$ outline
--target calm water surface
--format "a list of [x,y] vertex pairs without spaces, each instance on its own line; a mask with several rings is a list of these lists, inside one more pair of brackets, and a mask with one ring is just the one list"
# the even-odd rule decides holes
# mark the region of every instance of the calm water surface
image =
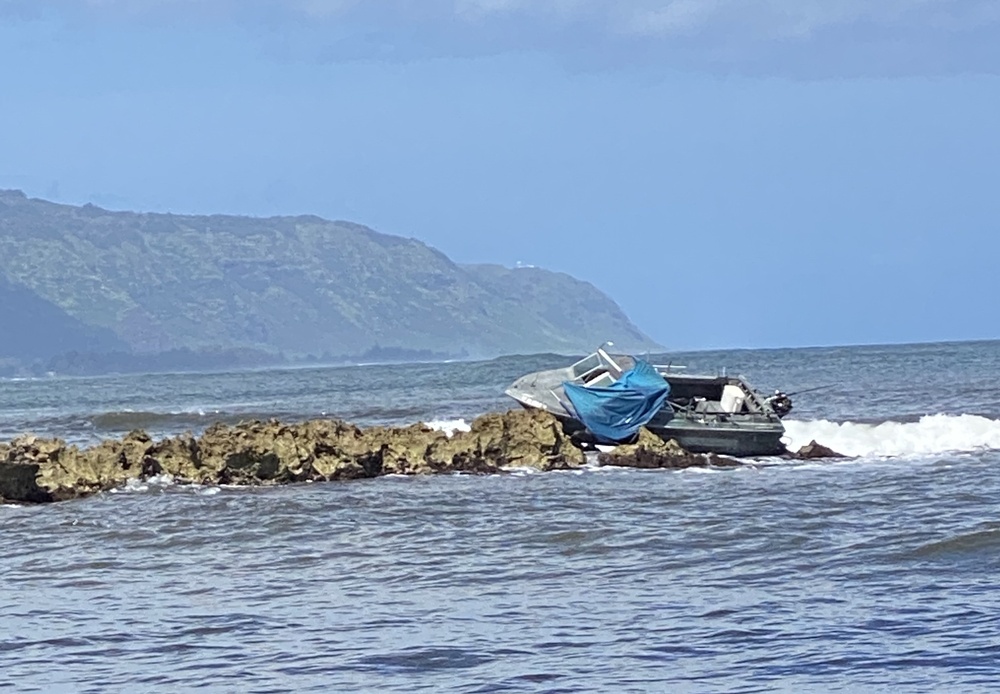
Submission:
[[[671,356],[697,370],[741,371],[762,389],[834,387],[799,397],[788,428],[793,446],[815,439],[858,457],[850,461],[798,463],[764,459],[732,471],[653,471],[605,470],[475,477],[396,478],[260,489],[177,486],[165,479],[55,506],[0,506],[0,687],[19,692],[280,691],[519,692],[636,691],[993,691],[1000,680],[1000,510],[1000,385],[1000,342],[941,345],[704,353]],[[140,426],[159,436],[250,416],[297,420],[327,414],[367,423],[437,422],[443,426],[506,406],[501,389],[521,373],[566,361],[558,357],[520,357],[480,363],[0,382],[0,439],[28,430],[84,443]]]

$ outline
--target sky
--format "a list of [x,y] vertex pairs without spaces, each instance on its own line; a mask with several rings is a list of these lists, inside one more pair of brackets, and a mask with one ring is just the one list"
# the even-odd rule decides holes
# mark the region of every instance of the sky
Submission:
[[318,214],[421,240],[462,263],[530,264],[571,274],[608,292],[644,332],[671,349],[804,346],[1000,338],[1000,213],[1000,3],[974,0],[90,0],[0,0],[0,186],[61,202],[134,210],[257,215]]

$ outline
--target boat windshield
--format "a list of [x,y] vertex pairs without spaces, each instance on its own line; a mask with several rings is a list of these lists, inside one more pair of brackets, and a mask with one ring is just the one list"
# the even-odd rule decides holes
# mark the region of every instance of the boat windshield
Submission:
[[572,371],[574,378],[578,378],[602,366],[602,361],[599,355],[594,353],[572,365]]

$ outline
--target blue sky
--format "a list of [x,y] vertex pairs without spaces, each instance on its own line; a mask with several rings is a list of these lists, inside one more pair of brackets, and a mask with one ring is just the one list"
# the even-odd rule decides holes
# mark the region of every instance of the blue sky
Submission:
[[420,239],[462,262],[527,263],[570,273],[609,292],[645,332],[672,348],[787,346],[1000,338],[995,297],[1000,296],[1000,195],[1000,3],[944,0],[638,0],[422,0],[0,0],[0,187],[20,188],[33,196],[118,209],[262,215],[313,213]]

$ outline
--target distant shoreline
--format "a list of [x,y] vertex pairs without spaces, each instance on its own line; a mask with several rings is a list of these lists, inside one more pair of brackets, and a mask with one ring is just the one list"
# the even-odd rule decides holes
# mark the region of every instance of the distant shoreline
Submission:
[[338,356],[328,354],[289,357],[283,354],[246,349],[191,350],[179,349],[150,354],[138,354],[122,352],[91,353],[69,352],[46,360],[0,359],[0,377],[43,377],[48,375],[71,376],[94,376],[118,374],[161,373],[207,373],[223,370],[246,370],[289,367],[336,366],[348,366],[363,363],[405,363],[424,362],[435,363],[469,358],[466,353],[445,353],[428,350],[374,347],[361,354]]
[[[289,356],[246,349],[205,350],[201,351],[182,349],[153,354],[105,353],[69,353],[46,360],[0,359],[0,378],[5,380],[56,377],[92,377],[116,375],[157,374],[189,374],[282,369],[332,368],[347,367],[489,361],[505,358],[543,356],[571,358],[583,355],[583,351],[576,354],[549,351],[539,352],[522,352],[484,356],[459,353],[452,354],[423,350],[377,347],[357,355]],[[848,349],[868,350],[907,347],[940,347],[997,343],[1000,349],[1000,338],[988,339],[954,340],[918,342],[780,347],[748,347],[684,349],[636,353],[656,357],[788,351],[824,351]]]

